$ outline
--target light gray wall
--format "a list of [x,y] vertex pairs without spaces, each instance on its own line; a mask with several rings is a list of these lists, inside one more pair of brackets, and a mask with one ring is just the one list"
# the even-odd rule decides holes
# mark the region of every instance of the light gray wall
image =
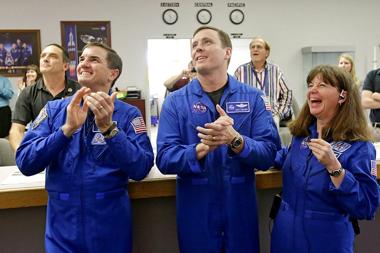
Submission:
[[[302,59],[301,48],[306,46],[335,45],[355,45],[357,70],[360,79],[364,79],[366,73],[372,68],[373,53],[373,46],[380,44],[380,20],[377,13],[380,8],[380,0],[320,0],[316,1],[306,0],[268,0],[264,1],[252,0],[241,0],[247,6],[243,8],[246,17],[243,23],[238,26],[231,24],[228,17],[229,11],[233,8],[227,7],[227,3],[237,1],[208,1],[213,3],[212,12],[213,18],[210,24],[221,28],[230,33],[242,33],[245,39],[259,34],[269,40],[272,46],[271,59],[281,66],[292,89],[299,103],[303,103],[302,91],[304,83],[302,79]],[[20,0],[2,2],[2,11],[0,29],[40,29],[42,46],[54,42],[60,42],[60,21],[81,20],[111,20],[112,45],[121,55],[125,63],[124,71],[117,86],[136,85],[142,89],[144,98],[148,97],[148,87],[146,59],[146,39],[151,38],[163,38],[164,33],[173,33],[177,34],[176,38],[190,38],[193,31],[200,25],[196,22],[195,15],[199,8],[194,7],[194,3],[199,1],[179,0],[180,6],[176,8],[179,15],[179,20],[175,25],[169,26],[164,24],[161,19],[161,15],[164,8],[159,6],[162,1],[156,0],[133,1],[129,0],[110,0],[106,1],[94,0]]]

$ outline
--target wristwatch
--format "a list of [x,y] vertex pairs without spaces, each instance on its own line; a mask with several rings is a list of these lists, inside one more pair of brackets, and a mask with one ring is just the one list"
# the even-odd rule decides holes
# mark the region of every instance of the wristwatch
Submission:
[[119,131],[115,122],[113,122],[109,128],[104,132],[102,132],[102,134],[106,140],[107,139],[114,137]]
[[230,144],[230,146],[232,149],[236,149],[235,150],[240,148],[243,143],[243,140],[241,136],[240,135],[240,134],[234,138]]
[[333,177],[339,177],[342,173],[344,169],[341,167],[340,168],[333,170],[327,170],[329,175]]

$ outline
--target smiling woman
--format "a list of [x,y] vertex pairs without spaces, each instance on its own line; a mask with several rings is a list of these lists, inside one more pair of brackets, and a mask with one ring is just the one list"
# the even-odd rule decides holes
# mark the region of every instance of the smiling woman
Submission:
[[[308,87],[307,100],[296,120],[289,124],[290,130],[294,137],[289,148],[283,148],[276,156],[276,167],[281,168],[283,172],[283,190],[281,206],[275,219],[272,235],[271,249],[273,253],[292,252],[306,252],[309,248],[313,252],[353,252],[354,234],[353,224],[357,224],[357,219],[373,219],[378,207],[379,190],[376,180],[376,164],[375,149],[370,141],[372,137],[360,101],[359,91],[355,86],[352,79],[346,71],[335,66],[321,65],[312,69],[307,78]],[[330,231],[334,231],[334,243],[326,244],[331,235]],[[296,218],[295,213],[299,215],[302,219]],[[294,203],[305,203],[300,205]]]

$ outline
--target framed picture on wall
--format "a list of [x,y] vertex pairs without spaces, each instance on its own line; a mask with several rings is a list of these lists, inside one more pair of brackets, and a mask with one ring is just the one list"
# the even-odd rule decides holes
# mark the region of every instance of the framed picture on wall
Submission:
[[28,65],[33,64],[39,65],[39,59],[41,50],[40,37],[40,30],[0,30],[0,75],[7,76],[22,76]]
[[82,48],[89,42],[99,42],[111,46],[111,34],[110,21],[61,21],[61,38],[62,46],[68,51],[70,60],[69,67],[67,75],[70,79],[77,80],[76,71],[76,66],[78,62],[78,59],[82,52]]

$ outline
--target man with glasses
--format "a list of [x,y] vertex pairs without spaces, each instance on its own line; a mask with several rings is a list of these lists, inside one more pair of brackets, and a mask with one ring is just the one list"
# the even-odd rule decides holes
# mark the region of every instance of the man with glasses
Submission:
[[263,91],[269,101],[274,119],[278,127],[280,121],[291,119],[291,113],[292,93],[287,86],[282,71],[278,66],[266,60],[268,59],[270,52],[270,46],[267,41],[260,37],[254,37],[249,45],[250,51],[251,61],[238,67],[235,72],[235,77],[240,81]]

